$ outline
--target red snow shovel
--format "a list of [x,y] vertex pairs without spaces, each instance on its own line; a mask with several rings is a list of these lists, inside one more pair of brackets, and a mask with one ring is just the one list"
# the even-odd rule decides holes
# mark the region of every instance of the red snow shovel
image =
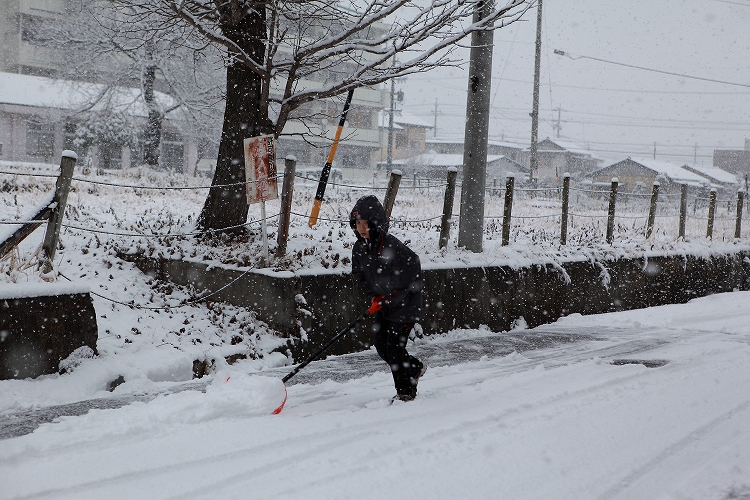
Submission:
[[[357,326],[361,322],[369,317],[377,311],[380,307],[380,303],[374,303],[367,311],[356,319],[332,338],[328,342],[312,355],[303,362],[301,363],[281,380],[284,384],[310,363],[319,357],[336,342],[342,337]],[[283,401],[279,407],[274,410],[272,414],[276,415],[282,411],[287,400],[286,385],[285,387],[285,396]]]

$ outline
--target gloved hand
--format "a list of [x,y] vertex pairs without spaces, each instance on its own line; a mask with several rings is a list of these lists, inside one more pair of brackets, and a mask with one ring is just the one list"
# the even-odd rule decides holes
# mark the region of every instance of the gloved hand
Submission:
[[368,308],[368,313],[371,315],[380,310],[384,297],[385,296],[381,295],[379,296],[373,297],[371,305],[369,309]]

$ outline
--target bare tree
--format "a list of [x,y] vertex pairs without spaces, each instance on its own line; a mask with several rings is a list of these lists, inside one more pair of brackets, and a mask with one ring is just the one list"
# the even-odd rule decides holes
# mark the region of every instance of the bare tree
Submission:
[[140,88],[140,94],[132,94],[140,100],[146,111],[146,122],[139,135],[142,149],[142,162],[152,166],[158,166],[163,122],[167,116],[179,114],[179,124],[190,129],[191,135],[197,135],[220,124],[222,107],[221,102],[224,83],[224,62],[219,49],[196,34],[194,29],[172,15],[165,17],[157,11],[144,9],[126,0],[78,0],[70,3],[65,17],[59,21],[39,27],[39,38],[52,45],[65,49],[66,59],[60,76],[70,79],[99,83],[97,90],[77,112],[84,113],[109,107],[116,102],[122,107],[129,104],[122,101],[123,87]]
[[246,220],[248,209],[244,195],[243,138],[265,134],[280,135],[293,113],[311,102],[340,95],[354,88],[379,85],[389,79],[460,63],[451,56],[458,43],[475,31],[501,28],[518,19],[533,4],[533,0],[512,0],[475,23],[472,17],[480,0],[350,0],[346,1],[314,0],[259,1],[249,0],[130,0],[129,5],[169,18],[168,12],[196,30],[204,40],[225,50],[227,61],[226,105],[217,167],[211,188],[199,218],[199,228],[220,230],[242,225]]

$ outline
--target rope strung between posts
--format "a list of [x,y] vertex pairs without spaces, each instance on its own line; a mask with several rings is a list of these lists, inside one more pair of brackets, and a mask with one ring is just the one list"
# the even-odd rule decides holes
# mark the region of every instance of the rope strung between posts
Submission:
[[[62,227],[93,233],[114,235],[118,236],[139,237],[155,238],[162,237],[181,237],[201,235],[207,233],[218,233],[237,228],[245,227],[262,222],[265,219],[255,219],[245,223],[227,227],[220,229],[211,229],[204,231],[195,231],[184,233],[135,233],[131,232],[129,233],[112,230],[98,229],[89,228],[63,222]],[[0,220],[0,224],[5,224],[22,225],[28,223],[35,223],[40,224],[49,222],[45,220],[39,221],[8,221]],[[266,217],[265,220],[273,219],[281,214],[275,214]]]
[[[70,180],[86,183],[116,187],[120,187],[137,189],[160,190],[196,190],[247,185],[267,181],[265,180],[247,181],[234,183],[203,186],[148,186],[133,184],[125,184],[100,181],[78,177],[74,177]],[[56,178],[60,176],[53,174],[39,174],[1,171],[0,174],[43,177],[51,177]],[[273,178],[278,179],[283,178],[283,174],[279,174]]]
[[[416,220],[404,220],[395,218],[391,218],[391,222],[396,223],[419,223],[426,222],[437,219],[442,218],[442,214],[438,216],[436,216],[424,219]],[[339,223],[343,225],[348,225],[349,223],[348,219],[343,219],[339,218],[335,219],[331,218],[318,217],[318,220],[320,220]],[[308,215],[298,213],[293,211],[289,213],[298,217],[307,218]]]
[[87,228],[70,224],[62,224],[62,227],[89,232],[121,236],[140,237],[181,237],[201,235],[205,233],[220,233],[229,230],[248,226],[262,222],[264,220],[272,219],[279,216],[281,214],[275,214],[262,219],[257,219],[241,224],[230,226],[220,229],[211,229],[204,231],[195,231],[184,233],[153,233],[149,234],[143,233],[125,233],[113,231],[95,229]]
[[[92,291],[90,293],[104,300],[114,303],[129,307],[133,309],[154,310],[167,310],[190,306],[197,303],[205,301],[206,299],[219,293],[238,281],[254,269],[249,268],[240,275],[220,288],[199,297],[193,299],[180,301],[180,303],[175,305],[155,306],[148,306],[136,304],[135,305],[134,300],[127,302],[120,301],[100,294],[96,292]],[[57,274],[58,274],[73,284],[75,282],[62,273],[58,271]]]
[[[152,186],[132,184],[126,184],[109,182],[77,177],[73,177],[72,181],[115,187],[119,187],[137,189],[160,190],[199,190],[246,185],[267,181],[265,180],[248,181],[233,183],[201,186]],[[0,171],[1,174],[24,176],[57,178],[58,174],[44,174],[4,171]],[[337,186],[367,190],[371,189],[378,190],[386,190],[386,187],[340,183],[336,183]],[[402,189],[426,189],[438,187],[445,187],[447,183],[427,183],[429,184],[414,186],[401,186]],[[315,180],[295,172],[295,178],[314,181]],[[275,175],[275,179],[283,179],[284,173]]]

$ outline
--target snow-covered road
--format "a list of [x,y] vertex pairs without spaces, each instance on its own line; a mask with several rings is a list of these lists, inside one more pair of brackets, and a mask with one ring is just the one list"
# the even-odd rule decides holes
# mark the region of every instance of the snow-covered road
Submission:
[[481,331],[457,331],[440,338],[421,341],[412,350],[429,360],[430,368],[420,384],[420,394],[415,402],[388,404],[393,391],[391,377],[370,353],[342,357],[312,366],[290,385],[287,406],[279,416],[268,415],[281,368],[250,374],[239,365],[210,379],[205,392],[194,390],[161,395],[152,400],[60,419],[41,426],[30,434],[0,441],[0,498],[373,498],[653,499],[658,498],[728,499],[750,496],[750,292],[736,292],[697,299],[687,304],[595,316],[572,316],[536,330],[510,332],[518,339],[584,333],[568,342],[484,354],[467,348],[465,359],[451,358],[461,339],[466,346],[481,344],[497,334]]

